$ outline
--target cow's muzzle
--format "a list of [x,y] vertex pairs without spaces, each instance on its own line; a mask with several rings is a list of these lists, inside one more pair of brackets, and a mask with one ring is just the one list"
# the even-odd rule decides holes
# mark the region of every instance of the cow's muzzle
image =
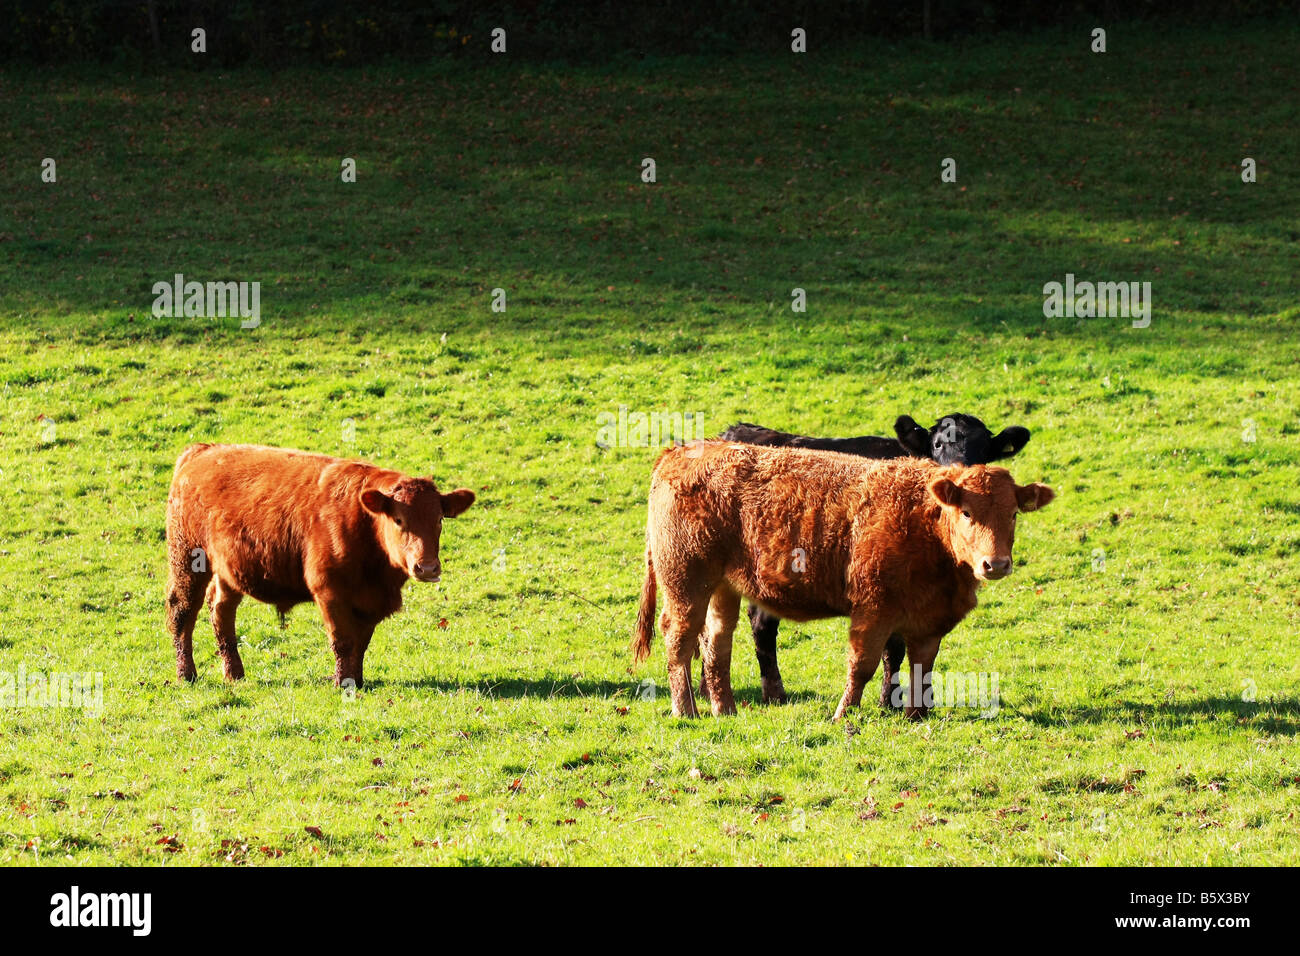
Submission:
[[1003,578],[1012,573],[1012,559],[1008,557],[989,557],[982,560],[977,570],[977,576],[985,580],[995,580]]
[[425,583],[436,583],[440,580],[441,572],[440,564],[436,563],[430,564],[417,563],[412,570],[412,575],[415,579]]

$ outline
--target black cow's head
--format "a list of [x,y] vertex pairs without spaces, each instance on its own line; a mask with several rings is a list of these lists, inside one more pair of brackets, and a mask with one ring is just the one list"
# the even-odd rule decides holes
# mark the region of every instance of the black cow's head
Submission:
[[1031,437],[1028,429],[1018,426],[1008,427],[995,436],[977,417],[961,414],[952,414],[944,417],[929,430],[922,428],[909,416],[903,415],[896,420],[895,431],[899,441],[910,454],[917,457],[930,458],[942,465],[956,464],[969,465],[986,464],[1016,455]]

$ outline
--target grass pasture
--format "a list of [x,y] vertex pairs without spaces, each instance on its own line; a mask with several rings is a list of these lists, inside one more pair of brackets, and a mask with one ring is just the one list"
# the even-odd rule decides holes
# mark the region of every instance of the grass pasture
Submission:
[[[520,66],[487,59],[444,67],[169,73],[165,75],[0,71],[0,607],[0,672],[103,672],[103,713],[31,706],[0,709],[0,864],[1296,864],[1299,791],[1300,387],[1295,274],[1300,270],[1300,137],[1289,92],[1300,86],[1292,23],[1216,33],[1113,33],[1105,56],[1066,32],[940,44],[864,45],[856,55],[654,61],[603,68]],[[736,637],[737,718],[673,721],[666,697],[636,698],[643,678],[665,682],[662,649],[633,671],[627,650],[642,570],[644,499],[654,449],[597,447],[598,415],[630,410],[699,412],[711,434],[738,418],[815,434],[887,433],[895,416],[966,411],[1034,434],[1010,468],[1019,480],[1051,483],[1059,500],[1020,521],[1014,576],[983,589],[980,606],[943,642],[939,672],[998,673],[1000,710],[945,709],[919,724],[867,708],[839,725],[828,720],[842,688],[846,621],[783,626],[780,655],[791,705],[764,708],[744,626]],[[368,686],[350,700],[328,683],[333,663],[316,610],[300,606],[282,631],[272,608],[245,601],[238,619],[247,680],[223,686],[207,620],[195,630],[198,683],[178,687],[162,614],[164,501],[173,460],[188,442],[254,441],[359,457],[477,490],[479,503],[444,528],[442,584],[406,586],[406,610],[380,626],[366,660]],[[261,281],[262,323],[151,316],[152,284],[180,272],[190,279]],[[1153,320],[1044,318],[1042,286],[1065,278],[1152,282]],[[357,158],[357,183],[340,182],[341,158]],[[957,159],[958,183],[940,183],[942,158]],[[790,311],[792,288],[807,290],[807,313]],[[57,183],[39,180],[45,156],[57,159]],[[1240,180],[1245,156],[1257,159],[1258,182]],[[645,156],[656,159],[658,182],[640,181]]]

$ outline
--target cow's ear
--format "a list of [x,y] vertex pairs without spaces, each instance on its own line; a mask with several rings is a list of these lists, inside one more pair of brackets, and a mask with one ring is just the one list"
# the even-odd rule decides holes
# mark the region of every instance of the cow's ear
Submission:
[[894,427],[897,438],[909,454],[916,457],[930,458],[929,441],[929,433],[921,427],[908,415],[902,415],[897,418]]
[[376,489],[367,489],[360,494],[360,501],[364,509],[376,515],[386,515],[391,513],[393,501],[391,497]]
[[1028,429],[1018,426],[1013,426],[1005,429],[997,435],[991,438],[989,444],[990,462],[1014,456],[1023,448],[1030,438],[1030,433]]
[[440,496],[443,518],[450,518],[458,516],[470,507],[475,500],[475,493],[468,489],[462,488]]
[[1042,484],[1034,483],[1024,486],[1016,486],[1016,493],[1019,509],[1026,512],[1040,509],[1052,501],[1055,497],[1055,492],[1049,487]]
[[961,488],[948,478],[936,478],[929,484],[928,489],[932,496],[945,506],[954,507],[959,506],[961,498]]

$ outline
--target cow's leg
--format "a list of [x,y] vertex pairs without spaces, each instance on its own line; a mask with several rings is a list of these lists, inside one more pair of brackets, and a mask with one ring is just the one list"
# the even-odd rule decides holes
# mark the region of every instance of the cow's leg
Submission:
[[907,654],[911,667],[909,682],[909,701],[905,713],[910,719],[920,719],[926,716],[929,709],[924,700],[925,691],[930,687],[933,667],[940,646],[941,636],[908,640]]
[[702,670],[707,677],[707,684],[712,690],[710,700],[714,716],[736,714],[736,708],[730,678],[731,655],[734,631],[739,615],[740,597],[728,584],[723,583],[714,591],[709,606],[704,632]]
[[364,677],[363,672],[363,659],[373,635],[373,627],[361,626],[356,633],[352,646],[349,662],[349,673],[355,681],[358,687],[362,686]]
[[[701,699],[708,700],[711,698],[709,683],[708,670],[702,665],[700,679],[696,693]],[[704,659],[707,653],[709,637],[709,631],[707,625],[701,633],[700,640],[700,648],[696,656]]]
[[211,618],[216,638],[219,654],[222,660],[225,679],[230,681],[241,680],[244,676],[244,668],[237,648],[238,640],[235,624],[236,612],[244,594],[235,590],[218,575],[213,581],[209,597],[211,602]]
[[697,717],[698,713],[692,693],[690,674],[691,662],[697,650],[700,633],[704,627],[708,610],[708,595],[678,595],[668,592],[660,619],[660,629],[664,635],[673,715],[679,717]]
[[882,659],[882,681],[880,703],[883,708],[891,710],[898,708],[893,699],[893,692],[900,679],[907,644],[900,634],[891,634],[886,643]]
[[849,649],[846,688],[834,716],[835,721],[842,718],[849,707],[859,707],[865,685],[872,677],[878,664],[891,629],[889,624],[882,624],[872,610],[855,610],[850,617]]
[[[749,604],[748,612],[760,673],[763,703],[785,703],[787,700],[777,662],[776,641],[780,619],[764,611],[757,605]],[[702,669],[698,692],[702,697],[709,698],[709,677],[707,669]],[[707,646],[708,634],[707,628],[702,642]]]
[[211,570],[200,572],[193,571],[186,551],[182,550],[172,554],[168,580],[166,616],[167,626],[172,637],[176,656],[177,674],[179,680],[192,681],[196,678],[192,641],[194,627],[203,604],[205,592],[212,574]]
[[341,686],[349,679],[357,689],[362,686],[362,661],[373,627],[360,621],[348,603],[329,594],[323,595],[318,594],[316,600],[329,635],[331,648],[335,657],[336,664],[333,680],[335,686]]
[[768,703],[786,703],[786,697],[777,661],[777,637],[780,619],[764,611],[756,605],[750,603],[748,611],[760,672],[763,702]]

